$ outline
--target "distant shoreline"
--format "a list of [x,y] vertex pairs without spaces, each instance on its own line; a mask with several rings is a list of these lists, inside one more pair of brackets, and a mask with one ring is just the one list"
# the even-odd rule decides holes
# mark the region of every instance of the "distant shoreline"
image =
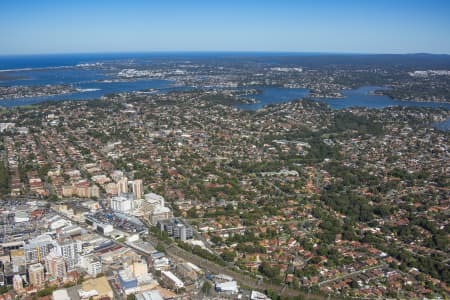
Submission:
[[[381,60],[385,59],[390,60],[394,59],[399,60],[407,59],[430,60],[443,59],[450,67],[450,54],[434,53],[363,53],[341,52],[319,52],[283,51],[141,51],[135,52],[109,52],[77,53],[53,53],[31,54],[0,54],[0,72],[15,72],[54,68],[67,68],[76,67],[77,64],[114,61],[125,59],[156,58],[194,58],[203,57],[207,58],[218,57],[254,57],[258,58],[271,57],[283,59],[296,57],[301,58],[309,57],[314,59],[321,58],[353,58],[359,60]],[[60,61],[59,65],[55,60]],[[46,60],[50,64],[45,64]],[[19,64],[15,68],[14,64]],[[62,61],[66,61],[65,65]]]

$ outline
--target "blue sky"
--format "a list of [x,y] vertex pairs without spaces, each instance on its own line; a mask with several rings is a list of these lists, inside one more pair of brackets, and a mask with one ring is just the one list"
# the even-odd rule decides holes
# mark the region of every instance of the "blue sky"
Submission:
[[208,0],[63,0],[0,0],[0,54],[67,53],[94,52],[196,51],[256,51],[311,52],[381,53],[411,53],[422,52],[450,54],[450,0],[258,0]]

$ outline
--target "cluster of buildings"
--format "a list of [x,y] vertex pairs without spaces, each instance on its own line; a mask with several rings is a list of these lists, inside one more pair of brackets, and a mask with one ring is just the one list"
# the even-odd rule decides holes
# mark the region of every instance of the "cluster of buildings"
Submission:
[[[5,115],[5,123],[14,123],[16,127],[26,127],[29,131],[13,138],[7,134],[2,136],[5,147],[2,153],[7,160],[12,195],[29,194],[64,198],[65,186],[78,196],[78,186],[90,187],[90,200],[74,201],[69,198],[58,203],[68,208],[51,207],[57,212],[77,221],[87,220],[100,237],[140,247],[139,242],[147,224],[155,226],[175,239],[190,240],[197,230],[207,250],[248,271],[261,276],[279,272],[272,278],[292,286],[302,286],[332,294],[367,297],[390,295],[397,285],[404,297],[433,296],[448,290],[445,280],[421,267],[417,272],[388,249],[401,248],[413,256],[437,257],[438,263],[448,258],[448,254],[433,243],[433,234],[440,233],[447,227],[448,193],[443,179],[449,157],[449,147],[447,135],[427,125],[449,117],[448,110],[430,110],[422,108],[350,109],[344,112],[333,111],[316,102],[298,101],[263,108],[256,113],[243,111],[224,105],[213,105],[203,91],[151,95],[134,93],[112,96],[109,101],[97,106],[81,102],[65,103],[23,112],[19,115],[13,112]],[[358,209],[368,211],[367,216],[351,215],[351,207],[329,205],[324,195],[333,188],[351,186],[345,193],[364,203]],[[350,120],[370,120],[372,126],[382,125],[380,135],[356,126],[347,128],[336,121],[343,116],[351,116]],[[50,230],[76,232],[76,224],[65,224],[67,219],[53,220]],[[166,268],[186,283],[171,265],[168,257],[155,257],[155,266]],[[5,231],[13,233],[32,231],[34,222],[21,222],[14,228],[4,227]],[[134,282],[130,261],[122,265],[124,282]],[[31,213],[17,210],[4,218],[31,219]],[[354,223],[339,236],[333,230],[348,225],[349,219]],[[352,174],[363,174],[367,181],[363,184]],[[15,131],[11,125],[5,125],[4,133]],[[277,271],[263,273],[266,264]],[[90,244],[83,241],[80,256]],[[99,197],[91,195],[96,185],[99,191]],[[60,233],[50,236],[57,244]],[[107,252],[123,251],[111,246]],[[102,264],[112,258],[105,253]],[[408,225],[416,234],[408,234]],[[71,261],[63,257],[67,268]],[[45,261],[39,261],[42,265],[47,273]],[[168,280],[173,276],[160,274]],[[427,220],[425,226],[418,219]]]
[[437,76],[450,76],[450,71],[448,70],[415,70],[417,71],[409,72],[408,74],[413,77],[420,77]]
[[32,97],[46,96],[62,94],[67,94],[72,93],[76,91],[76,89],[70,85],[49,85],[37,86],[33,85],[29,86],[19,85],[21,86],[0,86],[0,100],[7,99],[12,99]]
[[[203,270],[190,262],[175,260],[156,250],[152,244],[143,241],[141,237],[146,236],[145,226],[132,223],[134,219],[111,219],[111,224],[101,223],[101,210],[97,209],[94,213],[85,209],[85,217],[82,221],[73,210],[70,201],[66,204],[53,204],[49,210],[46,201],[25,202],[20,200],[9,201],[9,210],[0,212],[0,222],[4,228],[9,227],[16,231],[3,236],[0,245],[0,285],[10,286],[11,290],[4,297],[31,297],[37,293],[46,290],[54,300],[69,299],[120,299],[132,294],[139,299],[165,299],[172,298],[178,293],[197,293]],[[126,239],[125,244],[114,242],[120,232]],[[100,223],[93,223],[89,220],[96,220]],[[27,223],[22,219],[26,215]],[[24,228],[23,224],[31,225]]]
[[[16,234],[3,238],[1,245],[1,274],[5,285],[12,285],[14,292],[20,296],[31,294],[53,285],[60,286],[68,283],[77,281],[80,273],[82,272],[93,278],[102,273],[102,265],[100,259],[91,253],[99,240],[98,238],[88,235],[86,230],[59,216],[49,212],[45,208],[33,209],[34,205],[29,203],[32,212],[30,216],[35,222],[33,231],[26,234]],[[15,227],[20,223],[13,219],[3,223],[3,226]],[[32,213],[40,210],[40,215]]]

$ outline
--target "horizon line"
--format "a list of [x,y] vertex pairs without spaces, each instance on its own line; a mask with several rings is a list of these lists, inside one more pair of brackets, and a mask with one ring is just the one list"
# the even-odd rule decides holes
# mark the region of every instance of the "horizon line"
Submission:
[[113,51],[73,52],[56,52],[34,53],[0,53],[0,57],[25,56],[35,56],[58,55],[88,55],[92,54],[96,55],[125,54],[203,54],[267,54],[290,55],[364,55],[427,55],[448,56],[450,53],[420,52],[404,52],[400,53],[386,52],[358,52],[336,51],[283,51],[261,50],[152,50],[146,51]]

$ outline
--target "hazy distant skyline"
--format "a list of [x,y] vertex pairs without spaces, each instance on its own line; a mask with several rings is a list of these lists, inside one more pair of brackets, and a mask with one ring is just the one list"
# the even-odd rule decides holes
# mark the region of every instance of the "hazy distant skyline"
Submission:
[[138,1],[92,0],[64,1],[0,0],[0,54],[86,53],[93,52],[210,51],[313,52],[348,53],[414,53],[421,52],[450,54],[450,0],[378,0],[374,1],[354,0],[306,1],[298,0],[258,1],[252,0],[204,1],[196,0]]

